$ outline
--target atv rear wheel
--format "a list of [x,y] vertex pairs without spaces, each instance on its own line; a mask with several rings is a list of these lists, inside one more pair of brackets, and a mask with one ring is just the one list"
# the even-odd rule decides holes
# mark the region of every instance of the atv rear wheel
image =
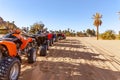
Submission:
[[21,64],[19,60],[20,59],[8,57],[5,57],[0,63],[0,80],[17,80],[20,74]]
[[44,45],[40,46],[40,50],[39,48],[40,52],[40,56],[46,56],[47,50],[47,45]]
[[52,41],[51,39],[49,45],[52,46],[53,46]]
[[35,48],[31,48],[28,52],[28,63],[34,63],[36,60],[37,55],[35,54],[37,53]]
[[46,47],[47,45],[47,50],[49,50],[50,42],[48,39],[47,43]]

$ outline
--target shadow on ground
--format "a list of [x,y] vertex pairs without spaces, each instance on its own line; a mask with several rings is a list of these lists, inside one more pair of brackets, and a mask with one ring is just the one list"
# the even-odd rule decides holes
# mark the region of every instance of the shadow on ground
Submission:
[[[36,67],[32,69],[26,69],[28,70],[24,71],[24,75],[22,76],[20,80],[29,80],[27,79],[32,80],[119,80],[120,77],[118,77],[120,74],[120,72],[114,71],[109,70],[96,67],[91,65],[85,64],[76,64],[60,62],[44,61],[40,61],[42,62],[37,62],[37,63]],[[36,71],[37,69],[37,73]]]
[[[64,49],[52,49],[52,47],[49,51],[49,53],[45,59],[46,60],[38,61],[32,65],[24,64],[22,65],[27,66],[33,67],[22,72],[22,75],[21,75],[19,80],[120,80],[120,72],[118,71],[113,71],[109,69],[100,68],[96,66],[92,65],[94,64],[81,63],[81,61],[79,63],[75,62],[63,61],[65,60],[61,61],[57,60],[58,58],[62,58],[62,59],[66,58],[82,60],[81,59],[89,61],[107,61],[103,59],[98,58],[99,54],[92,53],[88,52],[76,51],[71,51]],[[65,41],[60,41],[60,42],[55,44],[56,47],[70,47],[70,46],[73,48],[81,48],[86,47],[81,45],[79,41],[75,40],[67,40]],[[79,45],[77,45],[71,46],[74,42],[74,44],[78,44]],[[61,44],[62,43],[64,44]]]
[[[49,57],[56,57],[54,58],[61,57],[65,58],[68,57],[74,59],[79,59],[92,60],[96,60],[107,61],[105,59],[101,59],[99,58],[100,54],[88,52],[87,52],[88,49],[90,48],[88,48],[79,41],[78,40],[74,40],[70,41],[68,38],[68,40],[59,42],[60,43],[54,44],[55,48],[51,48],[49,51]],[[72,50],[72,47],[74,50],[74,48],[78,49],[82,49],[81,48],[85,50],[86,50],[86,51],[82,51]],[[66,42],[71,42],[68,44],[63,44]],[[67,51],[66,48],[69,47],[69,48]],[[57,48],[58,46],[59,48],[60,49]]]

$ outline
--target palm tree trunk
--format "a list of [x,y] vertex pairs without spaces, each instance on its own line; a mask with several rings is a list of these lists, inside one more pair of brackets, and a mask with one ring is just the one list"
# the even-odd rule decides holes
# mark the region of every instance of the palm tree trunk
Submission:
[[99,27],[97,25],[97,41],[99,38]]

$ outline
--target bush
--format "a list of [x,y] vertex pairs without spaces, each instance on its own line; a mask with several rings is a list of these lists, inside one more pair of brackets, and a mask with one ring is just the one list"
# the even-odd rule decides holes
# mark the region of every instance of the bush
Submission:
[[116,39],[116,36],[113,30],[109,30],[105,31],[102,35],[101,33],[101,38],[104,40],[112,40]]
[[120,40],[120,35],[118,35],[118,39]]

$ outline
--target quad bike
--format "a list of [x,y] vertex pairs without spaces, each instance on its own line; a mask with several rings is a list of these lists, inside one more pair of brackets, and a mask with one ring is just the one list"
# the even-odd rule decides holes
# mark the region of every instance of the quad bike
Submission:
[[37,45],[36,44],[38,54],[41,56],[46,56],[48,47],[47,44],[48,44],[47,39],[47,35],[43,33],[38,33],[33,35],[32,34],[32,38],[35,38]]
[[64,35],[62,32],[62,39],[66,39],[65,33]]
[[53,33],[53,42],[57,42],[57,34],[55,33]]
[[51,33],[49,33],[47,34],[48,46],[52,46],[53,44],[53,34]]
[[66,39],[66,38],[65,34],[61,33],[58,33],[57,35],[57,39],[60,40]]
[[22,54],[26,54],[28,59],[28,62],[31,63],[35,62],[36,60],[36,50],[34,46],[35,46],[35,42],[33,41],[36,41],[32,38],[28,38],[26,39],[19,33],[21,32],[17,31],[13,33],[10,33],[6,35],[2,38],[0,40],[0,80],[17,80],[19,76],[21,67],[21,56]]

